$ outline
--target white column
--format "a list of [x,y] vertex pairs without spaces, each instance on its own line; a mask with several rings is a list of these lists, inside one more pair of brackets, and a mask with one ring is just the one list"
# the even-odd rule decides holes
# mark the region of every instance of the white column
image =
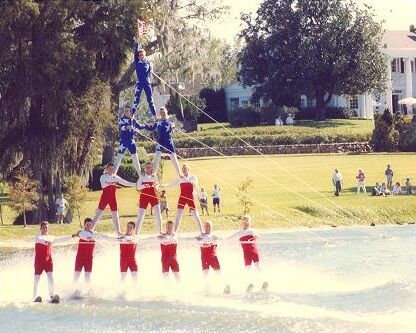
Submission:
[[406,79],[405,80],[406,84],[405,93],[406,94],[405,97],[412,97],[413,94],[412,93],[413,87],[411,67],[411,60],[410,58],[406,58],[404,59],[405,67],[405,75]]
[[366,108],[365,110],[366,105],[365,100],[366,100],[366,96],[367,95],[364,94],[360,95],[358,100],[359,104],[358,117],[362,118],[366,118]]
[[387,78],[385,96],[386,94],[386,108],[387,108],[391,111],[389,112],[393,112],[392,90],[392,75],[391,60],[393,60],[389,57],[387,57]]
[[366,119],[373,119],[374,115],[374,102],[373,104],[374,96],[371,94],[366,94],[366,107],[365,105],[366,111]]

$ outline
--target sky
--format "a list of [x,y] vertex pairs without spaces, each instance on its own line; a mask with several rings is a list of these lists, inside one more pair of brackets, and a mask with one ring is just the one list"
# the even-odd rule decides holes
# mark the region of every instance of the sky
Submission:
[[[416,24],[416,0],[355,0],[359,3],[365,3],[373,7],[377,16],[385,21],[384,27],[388,30],[407,30],[411,24]],[[221,20],[213,23],[209,25],[209,28],[216,37],[224,38],[230,41],[234,39],[234,36],[242,29],[241,20],[239,19],[241,11],[246,13],[250,12],[255,13],[255,12],[262,0],[220,0],[217,2],[230,6],[230,13]]]

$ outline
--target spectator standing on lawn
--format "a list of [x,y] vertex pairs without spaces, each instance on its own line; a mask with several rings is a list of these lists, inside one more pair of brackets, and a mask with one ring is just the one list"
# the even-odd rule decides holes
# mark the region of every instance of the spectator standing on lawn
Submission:
[[204,215],[204,209],[206,212],[207,216],[209,216],[208,207],[208,197],[206,193],[204,188],[202,186],[198,195],[198,199],[200,204],[201,212],[202,210],[202,215]]
[[169,216],[169,209],[170,211],[167,200],[166,191],[164,190],[162,190],[159,196],[160,208],[162,216],[165,212],[167,219]]
[[219,186],[215,184],[212,193],[213,202],[214,212],[215,215],[218,210],[218,213],[220,213],[220,204],[221,190]]
[[333,175],[332,177],[332,181],[335,188],[335,192],[334,194],[335,196],[339,196],[339,194],[341,191],[341,183],[343,183],[343,179],[342,175],[336,167]]
[[393,174],[394,174],[392,169],[391,169],[390,165],[387,165],[387,169],[385,170],[385,174],[387,182],[387,186],[390,190],[392,187],[393,178]]
[[361,189],[363,190],[363,193],[366,193],[365,180],[365,175],[364,171],[360,168],[358,171],[358,175],[356,177],[357,181],[358,179],[357,188],[357,194],[359,194]]
[[59,197],[56,201],[55,203],[56,209],[57,223],[62,224],[63,224],[64,221],[65,211],[69,204],[68,203],[64,198],[63,194],[61,193]]
[[411,180],[410,178],[406,178],[406,183],[405,181],[406,189],[406,194],[410,195],[414,193],[413,192]]

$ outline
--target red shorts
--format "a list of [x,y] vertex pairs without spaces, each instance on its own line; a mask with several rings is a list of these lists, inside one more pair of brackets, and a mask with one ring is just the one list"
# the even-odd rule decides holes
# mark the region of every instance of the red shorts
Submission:
[[162,273],[170,272],[169,271],[170,268],[172,271],[173,272],[179,272],[179,265],[176,259],[177,258],[162,258]]
[[187,198],[180,196],[178,202],[177,208],[180,209],[184,209],[187,204],[190,209],[194,209],[195,211],[195,206],[194,199],[192,198]]
[[127,272],[128,269],[130,269],[130,272],[136,272],[138,271],[138,267],[135,259],[132,259],[128,261],[120,261],[120,270],[122,273]]
[[144,194],[146,193],[141,193],[139,200],[139,208],[146,209],[147,209],[148,205],[150,204],[152,208],[156,205],[160,204],[159,203],[159,201],[157,197],[150,195]]
[[44,270],[46,273],[51,272],[53,272],[53,263],[52,259],[48,260],[35,260],[34,266],[35,270],[35,275],[41,275]]
[[77,272],[81,272],[84,267],[84,272],[92,272],[93,260],[93,258],[85,258],[78,256],[76,257],[75,266],[75,271]]
[[210,266],[211,266],[213,270],[220,270],[220,265],[217,256],[203,257],[201,255],[202,269],[204,270],[208,270]]
[[110,207],[111,211],[116,211],[118,210],[117,203],[115,196],[113,197],[102,195],[99,202],[98,209],[100,210],[104,210],[108,204]]
[[259,262],[259,257],[258,253],[254,252],[247,252],[249,253],[244,253],[244,261],[246,266],[250,266],[252,262],[255,263]]

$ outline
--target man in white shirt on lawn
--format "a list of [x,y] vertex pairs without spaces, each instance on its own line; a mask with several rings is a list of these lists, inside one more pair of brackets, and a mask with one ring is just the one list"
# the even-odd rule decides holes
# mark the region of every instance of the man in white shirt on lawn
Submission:
[[63,224],[64,220],[65,212],[66,209],[69,204],[68,203],[64,198],[63,194],[61,193],[59,197],[56,201],[55,203],[56,207],[57,223],[62,224]]

